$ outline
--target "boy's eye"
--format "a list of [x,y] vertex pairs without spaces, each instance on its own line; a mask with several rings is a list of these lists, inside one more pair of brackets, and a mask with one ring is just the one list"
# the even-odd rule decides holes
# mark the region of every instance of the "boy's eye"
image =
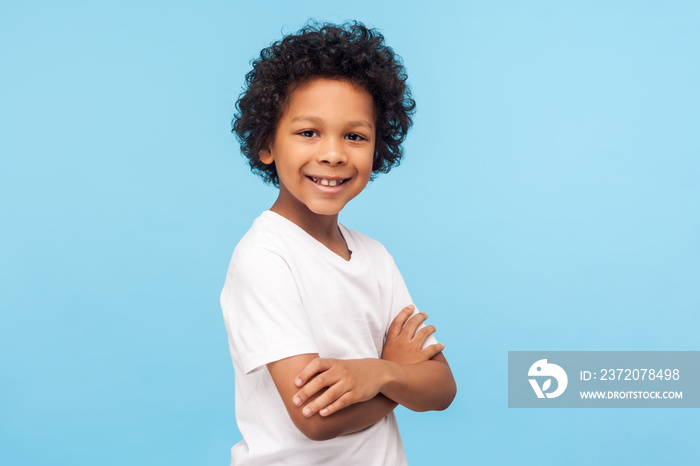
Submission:
[[316,136],[317,136],[317,132],[312,130],[305,130],[298,133],[298,134],[304,137],[306,137],[310,138]]
[[363,137],[356,133],[350,133],[346,135],[346,138],[353,141],[359,141],[364,139]]

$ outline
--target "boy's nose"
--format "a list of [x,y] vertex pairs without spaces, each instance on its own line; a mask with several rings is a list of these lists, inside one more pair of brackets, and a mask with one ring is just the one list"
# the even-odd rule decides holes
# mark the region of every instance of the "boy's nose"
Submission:
[[342,141],[332,140],[329,139],[321,148],[318,159],[319,163],[324,163],[332,165],[342,164],[346,162],[347,160]]

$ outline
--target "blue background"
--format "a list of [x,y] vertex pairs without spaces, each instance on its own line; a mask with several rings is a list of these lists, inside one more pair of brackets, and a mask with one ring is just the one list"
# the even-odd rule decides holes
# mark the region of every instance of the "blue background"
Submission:
[[240,3],[236,2],[4,2],[0,8],[0,287],[0,463],[81,465],[228,464],[230,447],[240,439],[234,420],[233,373],[218,299],[232,250],[253,220],[277,195],[249,172],[230,131],[230,120],[251,59],[272,41],[299,28],[310,17],[333,21],[355,18],[382,30],[391,46],[404,58],[418,109],[402,166],[377,180],[340,215],[343,224],[381,240],[395,257],[417,305],[430,314],[458,382],[459,394],[447,412],[398,414],[410,464],[696,464],[700,419],[696,410],[519,410],[507,408],[507,350],[697,350],[700,301],[700,48],[700,8],[696,2],[595,1],[591,2],[369,1],[339,3],[317,1]]

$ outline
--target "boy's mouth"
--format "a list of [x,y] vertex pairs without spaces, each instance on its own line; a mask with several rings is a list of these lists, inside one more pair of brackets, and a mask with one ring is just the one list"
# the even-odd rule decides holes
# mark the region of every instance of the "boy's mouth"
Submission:
[[306,176],[310,179],[315,183],[323,186],[327,186],[332,187],[340,185],[349,179],[336,179],[318,178],[310,176]]

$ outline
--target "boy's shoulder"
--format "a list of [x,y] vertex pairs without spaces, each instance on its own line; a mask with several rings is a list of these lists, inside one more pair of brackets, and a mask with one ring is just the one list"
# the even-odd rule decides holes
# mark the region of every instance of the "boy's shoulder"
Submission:
[[264,211],[261,215],[256,218],[251,226],[235,247],[234,256],[243,254],[252,250],[269,250],[270,252],[279,253],[284,249],[283,232],[279,230],[283,225],[276,225],[276,221],[275,214],[270,211]]

